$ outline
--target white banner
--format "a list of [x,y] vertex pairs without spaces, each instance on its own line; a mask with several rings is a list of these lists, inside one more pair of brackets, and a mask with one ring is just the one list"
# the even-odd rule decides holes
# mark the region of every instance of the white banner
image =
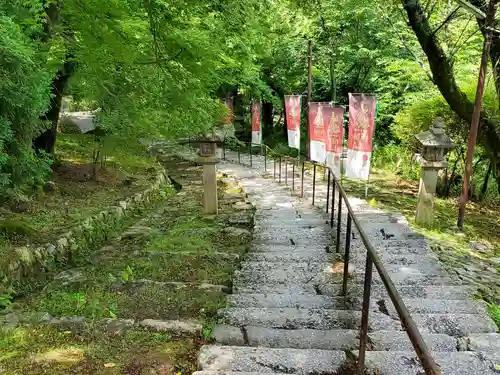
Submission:
[[288,146],[294,148],[300,149],[300,130],[292,130],[288,129],[287,131],[288,137]]

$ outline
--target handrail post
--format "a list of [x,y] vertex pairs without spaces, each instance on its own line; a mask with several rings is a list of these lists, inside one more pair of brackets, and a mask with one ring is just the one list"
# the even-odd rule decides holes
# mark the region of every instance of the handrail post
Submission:
[[296,163],[295,159],[293,159],[292,166],[292,190],[294,193],[295,185],[295,161]]
[[301,178],[301,196],[303,199],[304,195],[304,175],[305,165],[304,161],[302,161],[302,165]]
[[287,170],[287,159],[285,156],[285,183],[286,187],[288,184],[288,180],[287,175],[288,175]]
[[281,156],[279,156],[279,183],[281,183],[281,175],[282,163]]
[[264,149],[264,162],[265,172],[267,175],[267,149],[266,147],[262,148]]
[[313,186],[312,201],[312,205],[314,205],[315,201],[315,193],[316,177],[316,164],[314,164],[313,169]]
[[249,147],[250,163],[250,167],[254,166],[253,165],[252,158],[252,145],[253,144],[249,143]]
[[362,318],[360,332],[360,344],[358,362],[358,368],[357,375],[364,375],[366,346],[367,342],[368,326],[369,315],[370,305],[371,287],[372,281],[372,274],[373,262],[369,251],[367,251],[367,255],[365,271],[364,290],[363,295]]
[[351,237],[352,223],[352,219],[350,213],[348,212],[347,226],[346,233],[345,251],[344,260],[344,272],[343,276],[342,295],[345,296],[347,295],[347,287],[349,266],[350,256],[350,247]]
[[342,208],[342,195],[339,187],[339,198],[338,207],[337,226],[336,246],[336,253],[340,253],[340,246],[341,228]]
[[332,191],[332,196],[331,203],[332,205],[331,210],[330,223],[330,227],[333,228],[334,222],[334,217],[335,199],[335,188],[336,186],[335,177],[333,178]]
[[330,188],[330,184],[331,178],[330,174],[330,170],[328,167],[328,173],[327,190],[327,194],[326,209],[326,213],[330,212],[329,211],[329,204]]

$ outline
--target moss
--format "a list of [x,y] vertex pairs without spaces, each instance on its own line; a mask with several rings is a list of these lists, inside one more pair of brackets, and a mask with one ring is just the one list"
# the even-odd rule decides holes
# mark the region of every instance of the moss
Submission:
[[92,330],[75,333],[68,331],[62,332],[50,327],[25,327],[6,332],[0,332],[0,361],[2,365],[2,374],[11,375],[21,374],[32,375],[64,375],[68,374],[99,375],[164,373],[173,374],[179,372],[191,373],[196,370],[195,359],[199,348],[203,343],[200,339],[186,337],[180,339],[161,333],[156,333],[135,329],[119,335],[113,335]]

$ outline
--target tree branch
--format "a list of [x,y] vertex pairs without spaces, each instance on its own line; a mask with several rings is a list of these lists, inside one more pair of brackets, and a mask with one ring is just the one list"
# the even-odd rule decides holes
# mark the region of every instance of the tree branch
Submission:
[[[473,104],[460,89],[457,84],[454,76],[453,69],[448,58],[439,43],[435,35],[433,35],[427,18],[424,13],[419,0],[401,0],[402,4],[408,15],[409,22],[423,50],[427,56],[432,73],[434,78],[434,82],[453,111],[466,122],[471,122],[474,107]],[[479,131],[480,139],[495,163],[500,165],[500,138],[496,130],[494,122],[483,112],[481,115]]]
[[397,29],[389,16],[386,15],[380,7],[379,6],[379,11],[387,20],[393,29],[394,33],[398,36],[406,50],[409,52],[414,59],[420,66],[426,74],[430,81],[434,83],[434,79],[432,75],[424,64],[412,50],[407,44],[405,39],[404,38]]
[[432,32],[432,36],[434,36],[445,24],[451,20],[454,15],[460,8],[460,6],[459,6],[447,16],[445,20]]

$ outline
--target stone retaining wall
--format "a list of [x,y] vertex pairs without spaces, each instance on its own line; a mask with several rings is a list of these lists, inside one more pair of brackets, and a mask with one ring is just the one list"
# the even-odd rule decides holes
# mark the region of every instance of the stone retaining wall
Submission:
[[169,183],[163,168],[157,174],[155,181],[145,190],[120,201],[117,205],[85,219],[81,223],[59,237],[55,242],[36,247],[26,246],[16,248],[2,261],[3,265],[0,266],[0,294],[5,292],[18,282],[25,279],[47,271],[55,267],[56,262],[66,262],[79,253],[96,248],[123,224],[125,217],[138,210],[148,207],[150,203],[165,195],[164,187]]

